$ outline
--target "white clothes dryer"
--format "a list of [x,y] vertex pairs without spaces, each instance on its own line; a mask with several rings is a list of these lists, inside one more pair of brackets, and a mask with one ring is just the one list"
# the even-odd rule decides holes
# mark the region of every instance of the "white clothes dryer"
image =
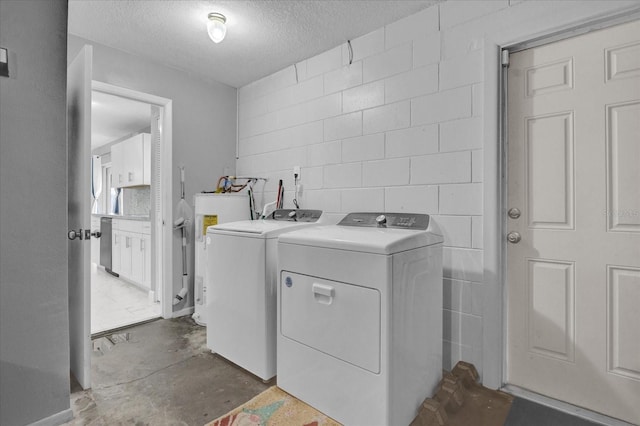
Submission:
[[318,210],[303,210],[279,209],[266,219],[234,222],[209,227],[206,234],[207,252],[207,347],[227,359],[266,381],[275,376],[276,372],[277,238],[283,233],[321,223],[322,212]]
[[442,373],[442,234],[428,215],[401,213],[350,213],[337,225],[298,230],[279,237],[278,250],[280,280],[278,290],[277,383],[279,387],[345,425],[408,425],[414,419],[423,400],[433,394]]

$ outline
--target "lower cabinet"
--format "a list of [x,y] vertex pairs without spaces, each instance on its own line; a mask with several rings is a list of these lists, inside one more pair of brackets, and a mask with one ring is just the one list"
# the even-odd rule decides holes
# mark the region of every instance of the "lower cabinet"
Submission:
[[123,241],[122,242],[123,237],[122,232],[116,229],[116,225],[117,221],[113,219],[112,224],[112,271],[120,275],[122,269],[121,266],[121,256]]
[[117,273],[123,278],[133,283],[146,289],[151,289],[151,265],[150,224],[149,222],[120,219],[114,219],[112,229],[113,236],[112,251],[112,270]]

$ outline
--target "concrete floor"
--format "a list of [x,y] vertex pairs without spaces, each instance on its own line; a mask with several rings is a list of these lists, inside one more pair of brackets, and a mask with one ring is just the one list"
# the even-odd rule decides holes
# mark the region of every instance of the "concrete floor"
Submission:
[[77,386],[72,387],[71,403],[75,418],[66,425],[113,425],[117,424],[150,425],[203,425],[247,401],[270,386],[231,363],[212,353],[206,348],[206,329],[197,325],[188,317],[169,320],[159,320],[138,326],[95,340],[92,358],[92,389],[84,391]]
[[[76,384],[72,385],[71,404],[75,418],[66,425],[112,425],[161,426],[188,425],[201,426],[223,415],[246,402],[275,383],[275,379],[266,384],[256,377],[211,352],[206,347],[206,328],[197,325],[189,316],[171,320],[162,319],[109,334],[93,341],[94,349],[92,357],[92,389],[84,391]],[[536,426],[540,425],[567,426],[591,426],[596,424],[538,404],[516,398],[504,423],[505,426]],[[475,423],[479,426],[498,426],[494,421]],[[482,413],[472,413],[472,418],[479,419]]]

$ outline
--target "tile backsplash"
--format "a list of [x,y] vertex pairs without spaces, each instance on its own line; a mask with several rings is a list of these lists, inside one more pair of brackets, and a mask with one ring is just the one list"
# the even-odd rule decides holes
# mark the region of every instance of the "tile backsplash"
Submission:
[[150,186],[139,186],[141,187],[123,188],[123,215],[150,215]]

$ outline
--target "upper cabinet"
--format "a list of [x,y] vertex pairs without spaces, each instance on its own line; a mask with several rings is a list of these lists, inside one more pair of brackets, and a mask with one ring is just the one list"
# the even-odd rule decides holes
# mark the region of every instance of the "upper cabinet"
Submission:
[[150,185],[151,149],[151,135],[147,133],[141,133],[112,146],[111,150],[112,172],[112,183],[114,187],[127,187],[145,185]]

